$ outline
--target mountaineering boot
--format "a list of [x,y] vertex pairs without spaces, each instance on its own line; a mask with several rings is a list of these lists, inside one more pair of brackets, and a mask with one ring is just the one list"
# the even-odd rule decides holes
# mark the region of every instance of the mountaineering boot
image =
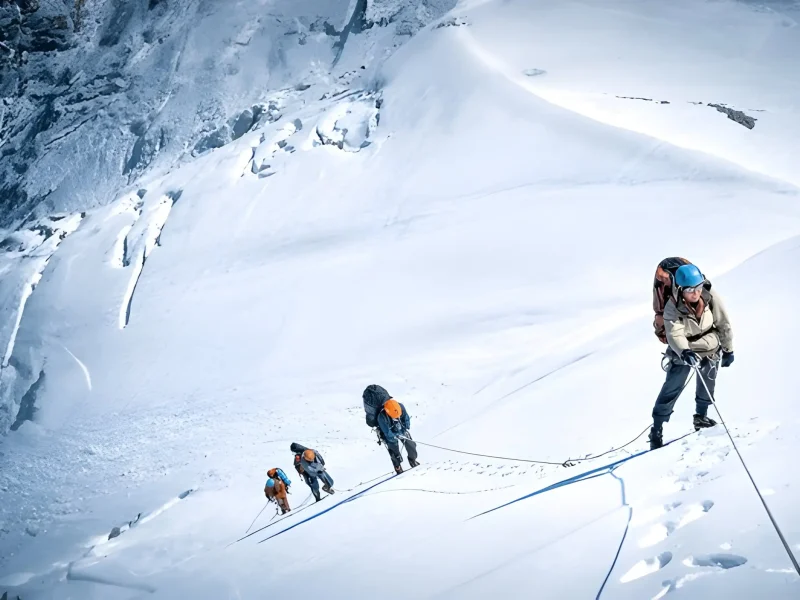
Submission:
[[653,450],[663,447],[663,434],[661,429],[657,429],[653,426],[650,431],[649,437],[650,445],[650,449]]
[[323,484],[322,489],[324,491],[329,494],[333,494],[334,492],[334,490],[327,484]]
[[409,463],[411,468],[413,468],[419,466],[419,462],[415,460],[411,459],[409,459]]
[[313,492],[314,498],[315,496],[315,501],[318,502],[321,500],[321,495],[317,492]]
[[702,416],[696,413],[693,418],[693,424],[696,432],[703,428],[707,428],[716,426],[717,422],[710,418],[706,416]]
[[395,471],[398,475],[403,473],[403,469],[401,465],[398,465],[395,467]]

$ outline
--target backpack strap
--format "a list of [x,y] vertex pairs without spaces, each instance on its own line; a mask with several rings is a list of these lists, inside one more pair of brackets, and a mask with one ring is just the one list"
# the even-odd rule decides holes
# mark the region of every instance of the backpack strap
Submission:
[[662,343],[667,344],[665,327],[663,317],[664,308],[667,302],[673,294],[674,290],[673,281],[673,274],[680,266],[691,263],[687,259],[680,257],[669,257],[661,261],[658,265],[654,276],[652,305],[655,316],[653,321],[654,333]]

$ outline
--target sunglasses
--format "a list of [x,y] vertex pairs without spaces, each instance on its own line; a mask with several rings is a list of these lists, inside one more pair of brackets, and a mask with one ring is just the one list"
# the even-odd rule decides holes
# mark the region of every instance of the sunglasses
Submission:
[[682,289],[683,293],[692,293],[702,291],[703,287],[704,284],[699,284],[699,285],[692,287],[686,287]]

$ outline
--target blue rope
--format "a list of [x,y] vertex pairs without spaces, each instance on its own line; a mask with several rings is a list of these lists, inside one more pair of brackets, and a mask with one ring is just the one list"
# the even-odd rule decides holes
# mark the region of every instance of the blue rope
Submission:
[[628,516],[624,532],[615,556],[603,582],[596,596],[596,600],[599,600],[618,560],[625,540],[628,532],[633,512],[633,508],[627,502],[625,484],[623,479],[616,475],[614,471],[615,467],[608,472],[612,476],[620,482],[621,492],[622,506],[628,508]]
[[275,533],[259,541],[259,544],[282,534],[290,530],[325,514],[344,504],[352,501],[374,488],[397,476],[397,474],[392,474],[391,476],[376,483],[331,506],[324,510],[298,522],[293,525]]

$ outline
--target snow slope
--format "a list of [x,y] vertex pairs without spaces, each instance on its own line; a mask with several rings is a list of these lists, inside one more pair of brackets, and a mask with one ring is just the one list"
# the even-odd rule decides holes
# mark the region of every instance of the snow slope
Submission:
[[[2,384],[17,407],[42,371],[47,377],[35,394],[36,415],[2,440],[0,480],[0,589],[25,598],[256,598],[278,589],[284,597],[481,598],[795,598],[800,583],[721,427],[690,435],[657,452],[634,456],[646,447],[644,436],[625,449],[566,468],[559,463],[620,447],[644,429],[663,376],[650,324],[649,287],[656,262],[675,253],[696,261],[725,297],[735,323],[737,360],[717,381],[720,408],[793,549],[800,553],[800,482],[790,459],[800,445],[800,424],[792,387],[792,350],[800,325],[794,315],[800,223],[796,174],[797,6],[769,9],[744,3],[598,0],[549,4],[511,0],[464,3],[406,43],[357,87],[286,110],[279,119],[174,171],[142,182],[142,190],[89,213],[53,253],[24,311]],[[552,462],[548,465],[470,456],[420,445],[421,467],[388,480],[389,459],[364,424],[359,393],[375,381],[387,387],[412,413],[412,432],[418,441],[477,453]],[[316,447],[326,456],[338,493],[312,506],[300,481],[289,500],[303,512],[274,521],[269,507],[254,524],[263,531],[236,543],[263,505],[262,486],[269,466],[290,467],[292,440]],[[762,110],[752,130],[710,106],[684,104],[685,100]],[[672,439],[689,433],[693,407],[687,391],[665,433]],[[543,487],[628,458],[594,477],[527,497]],[[669,105],[617,97],[653,97]]]

